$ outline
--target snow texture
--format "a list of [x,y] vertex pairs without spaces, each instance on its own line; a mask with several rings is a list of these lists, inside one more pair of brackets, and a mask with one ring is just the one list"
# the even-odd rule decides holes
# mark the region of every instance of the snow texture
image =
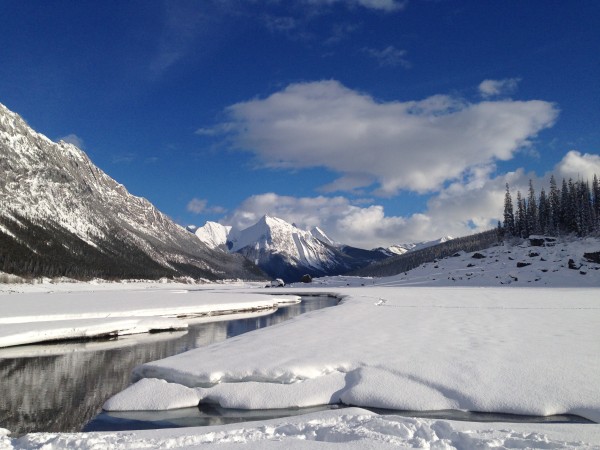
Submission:
[[205,427],[112,432],[74,433],[36,433],[13,439],[0,432],[0,447],[8,449],[58,449],[77,448],[83,450],[91,450],[109,448],[119,450],[141,449],[145,448],[164,449],[200,448],[209,445],[217,445],[221,449],[239,449],[242,443],[246,449],[293,449],[308,448],[331,449],[384,449],[391,448],[449,449],[481,449],[488,448],[511,449],[599,449],[597,425],[489,424],[420,419],[395,416],[381,416],[359,408],[350,408],[268,421]]
[[[323,398],[359,406],[412,410],[435,410],[450,409],[536,415],[575,414],[600,422],[600,330],[600,289],[448,288],[407,287],[403,288],[365,287],[334,290],[345,299],[339,306],[304,315],[288,323],[140,366],[134,372],[134,378],[154,377],[191,387],[204,387],[203,395],[225,407],[245,409],[257,408],[254,398],[261,397],[260,408],[296,407],[298,398],[312,398],[312,405],[323,404]],[[343,378],[343,386],[329,380]],[[323,391],[315,396],[315,386]]]
[[200,398],[196,390],[185,387],[178,384],[168,383],[164,380],[150,379],[144,379],[134,384],[111,398],[103,404],[103,409],[116,411],[119,410],[132,410],[131,404],[135,406],[135,410],[165,410],[197,406],[199,402]]

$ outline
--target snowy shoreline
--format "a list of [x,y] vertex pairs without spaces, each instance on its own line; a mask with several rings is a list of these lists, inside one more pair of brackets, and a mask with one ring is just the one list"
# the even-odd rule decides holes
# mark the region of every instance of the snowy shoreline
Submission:
[[15,293],[15,285],[0,286],[0,305],[2,312],[0,319],[0,348],[14,346],[55,341],[91,339],[163,331],[187,329],[187,322],[218,317],[274,311],[279,305],[299,302],[298,296],[274,296],[263,293],[239,294],[230,287],[207,285],[191,288],[187,285],[167,285],[147,283],[125,286],[124,290],[115,289],[124,285],[100,285],[64,283],[48,285],[17,285],[21,292]]

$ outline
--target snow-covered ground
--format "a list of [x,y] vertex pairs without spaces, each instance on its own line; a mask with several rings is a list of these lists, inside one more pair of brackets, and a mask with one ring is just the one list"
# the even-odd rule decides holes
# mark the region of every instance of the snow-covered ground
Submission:
[[[462,410],[533,415],[575,414],[600,423],[600,272],[598,264],[583,260],[583,253],[600,251],[600,241],[592,239],[547,247],[496,247],[481,253],[483,258],[467,254],[441,260],[389,279],[335,277],[276,291],[291,294],[327,292],[344,298],[338,306],[308,313],[287,322],[137,367],[133,376],[140,381],[107,401],[104,408],[117,411],[179,408],[203,402],[219,403],[222,407],[248,409],[286,408],[336,403],[403,410]],[[326,411],[298,417],[214,427],[122,432],[63,434],[49,433],[31,434],[20,438],[0,437],[0,444],[10,448],[191,448],[204,444],[235,445],[248,442],[255,448],[304,447],[311,443],[326,448],[340,443],[349,448],[382,448],[394,446],[425,448],[600,448],[600,424],[524,424],[460,422],[378,415],[356,408]],[[214,305],[223,297],[239,302],[268,291],[240,285],[229,288],[212,286],[184,294],[168,286],[169,300],[192,295]],[[126,293],[104,291],[102,299],[120,298],[120,304],[155,291],[148,289]],[[0,301],[23,299],[31,294],[6,294]],[[533,263],[517,269],[516,262]]]
[[[152,283],[42,283],[34,284],[0,285],[0,347],[4,347],[56,340],[88,338],[110,335],[125,335],[187,328],[187,321],[245,312],[270,311],[276,309],[278,304],[299,301],[298,296],[279,296],[265,295],[266,291],[257,292],[249,296],[248,291],[253,285],[244,284],[216,285],[160,284]],[[235,292],[241,286],[246,286],[246,293]]]
[[220,449],[240,448],[271,449],[299,449],[308,448],[331,449],[382,449],[391,448],[456,449],[600,449],[597,425],[488,423],[461,422],[378,415],[360,408],[351,408],[259,422],[241,423],[219,426],[119,432],[69,433],[36,433],[13,439],[0,433],[0,448],[15,449],[79,449],[83,450],[110,449],[120,450],[141,449],[189,449],[215,445]]
[[348,285],[373,284],[395,286],[420,285],[429,286],[500,286],[541,287],[600,287],[600,264],[592,262],[585,258],[583,254],[600,252],[600,238],[572,239],[560,240],[555,243],[549,242],[547,246],[531,246],[528,240],[510,245],[500,245],[478,252],[465,253],[461,251],[455,256],[424,264],[404,274],[374,280],[352,279],[345,277],[324,278],[316,281],[328,286],[337,285]]

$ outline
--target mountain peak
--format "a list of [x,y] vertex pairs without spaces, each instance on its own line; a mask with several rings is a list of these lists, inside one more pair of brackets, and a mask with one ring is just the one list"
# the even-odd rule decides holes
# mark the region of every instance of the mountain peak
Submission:
[[33,276],[53,276],[57,274],[82,278],[89,277],[133,277],[156,278],[167,276],[190,275],[196,278],[221,278],[225,276],[247,278],[255,278],[258,272],[239,257],[225,256],[208,249],[183,228],[177,225],[145,199],[130,194],[126,188],[94,165],[84,152],[73,144],[63,141],[56,143],[29,127],[19,115],[0,104],[0,170],[2,174],[0,189],[3,206],[0,210],[0,235],[4,244],[0,250],[0,260],[10,254],[11,260],[10,272]]
[[211,221],[207,221],[204,226],[197,228],[194,234],[204,243],[210,248],[216,248],[227,249],[227,243],[232,227],[230,226],[225,226],[216,222]]

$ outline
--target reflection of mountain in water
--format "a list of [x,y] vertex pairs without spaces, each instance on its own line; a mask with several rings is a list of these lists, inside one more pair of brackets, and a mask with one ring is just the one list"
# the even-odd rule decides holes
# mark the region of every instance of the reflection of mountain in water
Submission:
[[[106,399],[129,385],[130,374],[134,367],[144,362],[163,358],[196,346],[192,336],[186,335],[178,339],[170,339],[166,334],[164,340],[131,347],[91,352],[76,352],[59,356],[41,357],[0,360],[0,377],[2,381],[0,399],[0,423],[15,434],[21,434],[36,431],[79,431],[85,423],[100,411],[100,407]],[[206,328],[221,329],[210,334],[226,336],[226,327],[225,323],[206,324]]]
[[[138,344],[132,346],[130,342],[119,340],[91,344],[58,344],[46,346],[51,356],[9,358],[0,353],[0,427],[9,429],[14,436],[36,431],[57,432],[78,431],[99,412],[104,401],[129,385],[131,372],[137,365],[183,352],[194,348],[219,342],[242,333],[281,322],[304,312],[335,304],[336,300],[329,298],[315,299],[280,309],[273,314],[267,316],[191,325],[187,334],[177,333],[166,333],[158,335],[148,335],[146,339],[139,339]],[[39,346],[35,346],[37,354],[43,351]],[[114,341],[114,348],[107,348]],[[95,347],[101,350],[88,351]]]

